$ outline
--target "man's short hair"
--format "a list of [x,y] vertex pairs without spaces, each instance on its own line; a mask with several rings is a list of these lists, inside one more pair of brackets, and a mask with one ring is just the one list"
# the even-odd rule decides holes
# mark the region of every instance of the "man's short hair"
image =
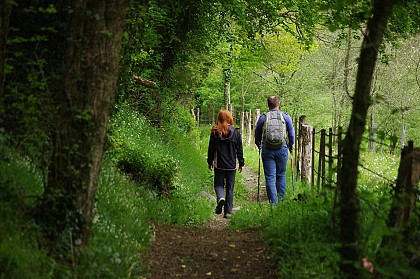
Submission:
[[276,96],[269,96],[267,100],[268,107],[269,109],[273,109],[279,106],[280,102],[278,97]]

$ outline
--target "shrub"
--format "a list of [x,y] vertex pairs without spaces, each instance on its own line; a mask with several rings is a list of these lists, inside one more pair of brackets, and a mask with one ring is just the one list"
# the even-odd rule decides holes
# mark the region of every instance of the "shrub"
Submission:
[[44,250],[39,248],[42,241],[40,229],[33,221],[29,213],[33,202],[32,195],[39,194],[42,189],[42,185],[39,174],[28,161],[21,159],[16,151],[7,148],[4,146],[0,147],[3,156],[0,159],[0,268],[0,278],[50,278],[54,263]]

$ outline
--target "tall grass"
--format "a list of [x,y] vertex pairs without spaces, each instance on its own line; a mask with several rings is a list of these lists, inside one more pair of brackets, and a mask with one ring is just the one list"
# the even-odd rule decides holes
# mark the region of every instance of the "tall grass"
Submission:
[[[199,143],[199,138],[193,127],[188,135],[181,133],[179,129],[163,128],[158,129],[148,123],[145,117],[140,116],[127,106],[119,108],[112,118],[108,145],[97,191],[91,240],[89,245],[78,258],[79,265],[74,265],[72,255],[66,256],[71,262],[58,262],[42,249],[43,240],[39,229],[28,213],[37,197],[41,195],[43,190],[43,179],[41,173],[30,161],[22,159],[12,150],[5,152],[2,144],[0,164],[0,278],[140,278],[145,272],[140,260],[140,255],[150,244],[153,239],[153,234],[150,227],[153,222],[163,222],[179,225],[189,224],[196,225],[205,222],[213,217],[213,203],[201,193],[211,186],[211,174],[207,169],[205,158],[197,147]],[[157,179],[133,179],[133,173],[126,174],[118,165],[118,161],[134,154],[147,159],[135,161],[141,164],[141,173],[138,177],[157,177]],[[159,182],[163,180],[162,172],[170,173],[171,177],[167,182],[175,187],[169,196],[162,196],[150,182]]]
[[22,158],[13,150],[1,144],[0,173],[0,278],[50,278],[56,261],[48,257],[46,251],[39,247],[40,229],[29,216],[30,210],[34,202],[33,196],[40,193],[42,182],[40,175],[33,167],[30,161]]
[[[206,156],[210,127],[191,128],[188,134],[172,124],[156,128],[149,123],[146,118],[137,114],[128,106],[122,106],[114,113],[111,123],[108,146],[97,192],[91,242],[80,257],[79,265],[75,266],[56,261],[43,249],[40,230],[28,214],[36,199],[42,192],[44,180],[41,173],[29,160],[23,159],[15,152],[1,145],[0,170],[0,269],[0,278],[68,278],[72,277],[87,278],[140,278],[145,272],[139,257],[154,238],[150,227],[153,222],[163,222],[179,225],[198,225],[213,218],[214,202],[207,198],[204,192],[213,195],[213,174],[207,169]],[[331,190],[319,191],[299,181],[295,181],[295,190],[291,186],[290,164],[288,164],[287,175],[288,191],[283,203],[274,208],[267,203],[258,203],[247,200],[248,190],[244,175],[238,173],[235,189],[235,203],[241,206],[230,221],[230,229],[259,228],[263,239],[268,245],[273,256],[278,261],[280,278],[336,278],[338,270],[338,229],[332,227],[333,197]],[[361,168],[358,189],[360,200],[360,246],[364,255],[373,260],[379,249],[381,239],[387,231],[385,223],[390,206],[390,181],[395,180],[399,158],[381,154],[362,153],[362,164],[372,171]],[[247,146],[244,150],[245,165],[258,172],[258,151]],[[131,157],[129,162],[136,164],[138,173],[127,172],[117,163]],[[161,195],[153,183],[167,184],[172,187],[168,196]],[[409,272],[408,267],[402,266],[402,272]],[[135,179],[149,176],[156,179]],[[261,165],[261,185],[264,179]]]
[[[299,181],[295,181],[295,188],[293,192],[290,181],[291,177],[290,166],[288,166],[287,173],[288,191],[284,202],[275,207],[265,203],[250,203],[242,207],[240,211],[235,213],[230,223],[230,229],[237,229],[253,227],[260,229],[262,238],[269,246],[279,265],[279,278],[337,278],[339,274],[339,233],[338,212],[333,210],[334,192],[334,184],[332,189],[319,190]],[[371,153],[364,151],[361,156],[361,162],[365,168],[359,167],[358,194],[360,201],[359,221],[360,225],[360,246],[362,255],[374,261],[379,250],[382,237],[388,233],[386,222],[390,208],[391,198],[391,187],[390,183],[396,179],[399,158],[392,155]],[[249,147],[245,150],[247,164],[255,171],[258,167],[258,152]],[[405,263],[404,267],[397,266],[393,267],[406,272],[411,269]],[[390,278],[396,274],[388,276],[383,272],[384,278]],[[333,215],[335,215],[335,228],[333,228]],[[260,179],[264,179],[262,171]],[[365,275],[369,277],[366,270]]]

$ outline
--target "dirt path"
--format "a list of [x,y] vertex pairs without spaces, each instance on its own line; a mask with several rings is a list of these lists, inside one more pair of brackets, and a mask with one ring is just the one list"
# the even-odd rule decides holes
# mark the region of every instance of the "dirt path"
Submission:
[[[154,224],[155,240],[148,251],[142,257],[143,261],[151,273],[144,278],[175,278],[179,277],[188,278],[277,278],[276,264],[269,254],[267,247],[260,241],[258,229],[251,229],[235,231],[228,229],[228,219],[224,219],[220,214],[215,219],[199,228],[179,227],[163,224]],[[248,186],[251,190],[249,200],[256,201],[256,193],[257,177],[249,169],[244,169]],[[260,195],[261,200],[266,199],[264,188],[261,188]]]

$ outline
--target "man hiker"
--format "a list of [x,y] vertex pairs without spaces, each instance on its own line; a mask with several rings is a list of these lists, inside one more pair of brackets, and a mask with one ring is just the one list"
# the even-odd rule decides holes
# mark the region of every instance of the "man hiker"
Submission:
[[236,159],[239,163],[239,172],[242,172],[242,168],[244,164],[242,141],[239,131],[233,127],[233,119],[231,113],[227,110],[224,109],[219,111],[216,125],[212,127],[209,141],[207,162],[209,170],[214,169],[214,187],[217,198],[217,205],[215,211],[216,214],[221,214],[224,207],[224,218],[230,218],[232,213],[233,206],[234,186],[236,174]]
[[280,110],[280,102],[278,96],[269,96],[267,100],[269,111],[266,113],[261,115],[256,125],[255,134],[255,143],[259,149],[262,149],[261,155],[266,183],[266,189],[268,198],[270,203],[277,205],[279,199],[283,200],[286,190],[286,169],[288,158],[288,150],[292,154],[293,147],[295,139],[295,133],[291,117]]

